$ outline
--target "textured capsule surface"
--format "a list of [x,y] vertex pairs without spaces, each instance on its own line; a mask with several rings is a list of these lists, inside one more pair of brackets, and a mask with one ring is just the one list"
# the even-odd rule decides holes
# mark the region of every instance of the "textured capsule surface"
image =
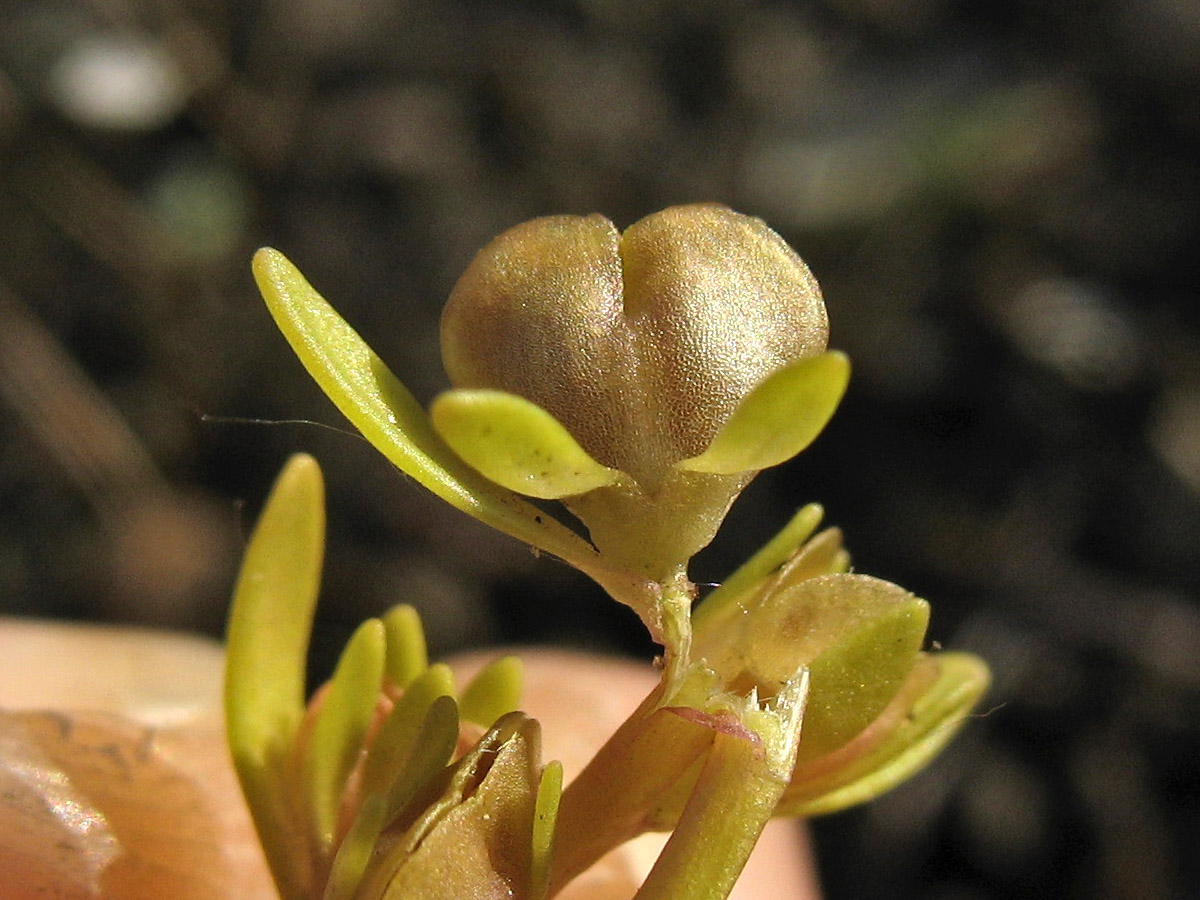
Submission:
[[766,377],[791,362],[823,352],[828,337],[827,317],[816,280],[799,256],[762,221],[714,204],[673,207],[640,220],[622,233],[604,216],[555,216],[532,220],[501,234],[480,252],[453,290],[442,318],[443,355],[448,375],[457,388],[495,388],[523,396],[552,413],[597,461],[628,473],[651,491],[674,463],[702,453],[741,400]]

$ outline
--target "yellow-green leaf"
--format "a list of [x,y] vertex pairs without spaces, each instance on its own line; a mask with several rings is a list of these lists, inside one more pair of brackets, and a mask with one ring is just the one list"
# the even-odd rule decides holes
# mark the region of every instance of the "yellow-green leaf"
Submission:
[[[389,790],[399,770],[403,768],[419,741],[419,736],[432,706],[442,697],[448,698],[454,707],[454,678],[448,666],[439,663],[429,667],[408,686],[380,727],[373,741],[362,775],[362,789],[365,794],[379,793]],[[457,738],[458,722],[455,713],[453,737]],[[444,758],[438,765],[446,763]]]
[[770,375],[743,399],[703,453],[676,464],[679,469],[723,475],[759,470],[782,463],[806,448],[827,424],[843,395],[849,380],[849,359],[840,352],[831,351],[799,360]]
[[403,766],[387,791],[387,808],[389,821],[402,812],[412,797],[448,764],[456,748],[460,732],[460,722],[456,702],[449,695],[440,695],[429,705]]
[[307,650],[314,608],[318,597],[324,542],[323,484],[319,468],[312,456],[294,455],[277,480],[248,545],[236,587],[228,626],[225,692],[226,723],[232,757],[276,882],[285,900],[305,896],[303,862],[291,858],[296,828],[289,816],[280,777],[304,715]]
[[557,817],[563,786],[563,767],[559,761],[551,761],[544,767],[538,789],[533,823],[531,869],[532,888],[530,893],[532,900],[542,900],[548,892],[551,859],[553,850]]
[[386,823],[387,799],[384,795],[372,795],[365,798],[357,816],[338,847],[324,891],[323,900],[349,900],[354,894],[372,857],[379,835]]
[[748,595],[759,587],[768,576],[777,570],[810,538],[824,515],[823,508],[817,504],[808,504],[796,512],[788,523],[766,544],[736,570],[718,587],[697,605],[692,616],[693,627],[697,631],[709,627],[720,628],[728,616],[735,616]]
[[460,714],[464,720],[488,727],[503,715],[518,709],[523,685],[523,665],[517,656],[506,656],[493,661],[480,671],[465,688],[459,702]]
[[[987,689],[990,679],[986,664],[970,654],[944,653],[922,658],[921,663],[932,670],[931,676],[912,699],[902,691],[898,700],[867,733],[827,759],[818,759],[798,769],[777,811],[777,815],[810,816],[833,812],[871,800],[900,784],[929,763],[952,738]],[[927,673],[914,672],[918,679]]]
[[523,397],[502,391],[483,389],[447,391],[436,399],[431,409],[434,427],[455,452],[474,468],[491,480],[512,491],[542,499],[555,499],[584,493],[617,482],[621,473],[594,460],[558,420],[545,410]]
[[385,630],[386,642],[385,674],[396,688],[404,689],[428,667],[428,660],[425,636],[419,615],[413,607],[402,604],[391,609],[382,618]]
[[907,591],[882,580],[856,575],[836,575],[807,579],[798,586],[798,596],[791,597],[796,615],[784,617],[779,634],[772,636],[761,630],[751,655],[762,659],[773,651],[790,658],[779,644],[790,639],[808,643],[815,655],[809,664],[811,680],[799,758],[800,762],[820,756],[850,740],[872,722],[896,694],[909,673],[922,645],[929,618],[929,604]]
[[386,649],[383,624],[376,618],[361,624],[346,646],[329,683],[304,751],[302,768],[306,796],[312,818],[310,827],[319,847],[327,849],[332,845],[338,810],[347,779],[362,747],[375,709],[381,687]]
[[463,758],[456,762],[440,793],[386,852],[377,855],[370,865],[358,895],[364,898],[446,900],[530,897],[533,879],[531,839],[540,779],[538,724],[515,712],[497,722]]
[[835,573],[791,582],[784,577],[769,583],[747,605],[751,613],[713,628],[711,622],[693,635],[693,653],[725,678],[738,680],[738,673],[768,691],[775,685],[782,685],[800,665],[809,667],[811,680],[799,757],[802,761],[823,755],[847,742],[871,723],[900,689],[920,650],[928,620],[928,603],[895,585],[865,576]]

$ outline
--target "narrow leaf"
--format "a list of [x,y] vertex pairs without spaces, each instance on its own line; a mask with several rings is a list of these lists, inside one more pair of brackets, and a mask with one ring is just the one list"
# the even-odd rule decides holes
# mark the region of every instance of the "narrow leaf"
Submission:
[[523,668],[520,659],[514,656],[507,656],[493,661],[478,673],[463,691],[459,706],[463,719],[488,727],[503,715],[519,708],[523,678]]
[[318,595],[324,542],[323,482],[315,459],[298,454],[289,461],[274,487],[248,545],[235,590],[228,628],[225,691],[226,722],[231,753],[272,872],[284,900],[304,896],[303,861],[291,858],[298,831],[288,815],[281,776],[304,715],[306,658],[313,614]]
[[358,886],[370,861],[380,834],[386,823],[387,805],[386,797],[379,795],[366,797],[353,823],[338,847],[325,888],[323,900],[350,900]]
[[361,624],[346,646],[330,681],[304,750],[303,773],[306,795],[312,818],[311,827],[318,846],[324,850],[331,848],[340,803],[347,779],[362,747],[377,703],[382,681],[385,651],[384,627],[378,619],[371,619]]
[[457,706],[452,697],[442,695],[437,697],[429,707],[403,767],[387,792],[387,808],[389,821],[401,813],[415,794],[451,761],[460,733],[460,723]]
[[409,605],[397,605],[381,618],[385,627],[386,647],[385,675],[395,688],[404,689],[428,667],[428,658],[424,631],[417,611]]
[[[327,884],[324,900],[349,900],[367,877],[373,859],[378,863],[377,845],[382,832],[420,789],[433,779],[448,763],[457,743],[459,729],[455,701],[444,694],[436,697],[425,710],[423,721],[410,722],[412,734],[401,749],[394,749],[390,740],[396,729],[388,729],[395,721],[408,720],[407,710],[396,709],[381,729],[373,744],[363,781],[364,800],[355,818],[338,848]],[[378,789],[382,774],[390,783],[386,790]],[[387,754],[386,761],[379,758],[380,751]]]
[[310,374],[340,410],[385,457],[420,484],[459,509],[519,539],[568,560],[587,572],[595,552],[585,541],[514,494],[499,487],[459,459],[433,430],[429,418],[410,393],[355,331],[280,252],[266,247],[256,253],[253,267],[258,286],[275,321]]
[[[528,896],[530,840],[537,785],[534,780],[539,746],[538,725],[522,714],[514,713],[498,722],[440,779],[440,795],[431,798],[423,793],[420,798],[422,808],[397,840],[373,859],[359,889],[359,897],[398,900],[417,897],[429,900]],[[430,710],[432,716],[443,703],[455,707],[450,698],[442,698]]]
[[808,504],[797,511],[789,522],[766,544],[736,570],[695,608],[692,620],[695,631],[705,627],[720,627],[716,622],[737,613],[738,606],[750,592],[756,589],[768,575],[779,569],[813,533],[824,515],[824,509],[818,504]]
[[[435,664],[409,685],[379,729],[372,743],[370,754],[365,764],[362,777],[362,789],[365,794],[380,793],[388,790],[395,780],[397,774],[406,764],[421,739],[420,735],[432,706],[442,697],[449,699],[453,707],[454,685],[453,676],[449,668],[443,664]],[[455,716],[453,732],[457,738],[458,721]]]
[[452,778],[439,815],[422,828],[421,839],[408,850],[403,864],[395,867],[380,900],[464,900],[503,900],[532,897],[531,841],[540,775],[538,728],[533,720],[524,720],[517,730],[498,741],[486,740],[486,754],[469,753],[462,763],[463,777]]
[[531,865],[532,877],[532,889],[530,893],[532,900],[541,900],[547,895],[558,810],[563,787],[563,767],[559,761],[551,761],[544,767],[537,794],[533,824]]

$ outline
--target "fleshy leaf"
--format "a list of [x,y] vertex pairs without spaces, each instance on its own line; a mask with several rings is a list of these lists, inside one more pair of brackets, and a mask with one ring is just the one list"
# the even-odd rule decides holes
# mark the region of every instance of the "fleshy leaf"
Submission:
[[828,351],[818,356],[801,359],[770,375],[743,399],[703,453],[675,464],[680,469],[722,475],[759,470],[782,463],[805,449],[828,423],[844,393],[849,379],[849,359],[839,351]]
[[491,727],[467,753],[455,763],[448,783],[439,797],[422,811],[406,832],[397,846],[407,853],[413,852],[439,824],[451,810],[471,794],[489,770],[501,747],[523,730],[534,729],[540,742],[540,726],[522,713],[514,712],[503,717]]
[[545,410],[525,398],[506,392],[486,389],[468,390],[447,391],[436,399],[430,411],[434,427],[451,448],[471,466],[496,483],[517,493],[542,499],[555,499],[580,494],[614,483],[621,478],[621,473],[594,460],[558,420]]
[[990,679],[986,664],[970,654],[942,653],[922,658],[920,666],[932,668],[932,681],[924,685],[914,700],[901,694],[899,703],[885,713],[878,728],[872,725],[868,732],[828,758],[815,760],[807,767],[800,767],[778,810],[777,815],[810,816],[834,812],[870,800],[892,789],[929,763],[951,739],[987,689]]
[[779,653],[779,665],[793,656],[780,645],[790,640],[810,642],[816,654],[810,664],[811,686],[805,718],[805,731],[798,757],[802,761],[815,758],[847,742],[873,721],[897,692],[910,671],[923,642],[929,615],[928,603],[891,583],[865,576],[835,575],[804,580],[798,587],[801,596],[791,598],[796,607],[820,606],[811,618],[808,608],[780,623],[781,632],[771,637],[761,630],[752,658],[769,667],[772,652]]
[[[365,795],[387,791],[397,774],[413,752],[432,706],[442,697],[449,699],[453,707],[454,685],[452,672],[445,664],[434,664],[410,684],[381,725],[372,742],[362,775],[362,790]],[[454,736],[457,736],[457,716],[454,721]]]
[[386,822],[387,798],[379,794],[366,797],[358,814],[339,846],[331,867],[329,877],[326,883],[323,900],[349,900],[353,895],[373,854],[376,842]]
[[[841,530],[830,528],[808,539],[799,547],[790,547],[791,555],[780,564],[773,553],[767,558],[776,561],[777,568],[766,577],[751,582],[751,574],[758,555],[753,558],[699,605],[693,617],[694,630],[718,635],[723,629],[741,629],[738,619],[753,615],[759,605],[774,603],[777,591],[807,579],[825,575],[846,573],[849,568],[849,555],[842,546]],[[805,540],[798,535],[788,536],[789,525],[763,550],[769,550],[776,541],[780,542],[780,552],[792,544],[792,540],[780,540],[791,536],[795,541]],[[815,517],[820,515],[820,507],[813,505],[802,510],[792,522],[807,525],[801,521],[804,513],[813,509]]]
[[304,877],[293,858],[295,832],[279,780],[304,715],[306,658],[312,619],[319,590],[324,538],[323,482],[316,461],[308,455],[293,456],[278,479],[250,539],[236,587],[227,636],[225,699],[228,739],[235,766],[280,893],[287,900],[305,895]]
[[418,613],[413,607],[403,604],[392,608],[382,619],[385,628],[386,644],[385,674],[396,688],[404,689],[428,667],[428,659],[425,637]]
[[767,576],[780,568],[814,532],[825,512],[819,504],[808,504],[796,512],[791,520],[766,544],[729,576],[724,582],[697,605],[693,613],[692,620],[694,629],[707,627],[718,619],[737,614],[739,605],[751,591],[755,590]]
[[474,677],[464,690],[458,704],[462,719],[488,727],[503,715],[519,708],[523,679],[523,667],[519,657],[507,656],[491,662]]
[[551,761],[544,767],[537,794],[533,824],[531,867],[532,888],[530,893],[532,900],[541,900],[547,893],[557,817],[563,786],[563,767],[559,761]]
[[[355,892],[374,856],[381,832],[418,791],[438,774],[450,760],[458,739],[459,725],[455,702],[450,696],[441,693],[429,704],[422,719],[412,717],[413,710],[396,707],[377,735],[368,758],[362,784],[364,801],[339,847],[332,866],[324,900],[348,900]],[[390,787],[382,784],[383,778],[391,779]],[[409,733],[398,737],[397,732],[402,730]]]
[[428,709],[412,744],[402,771],[389,788],[387,794],[387,811],[389,820],[398,815],[421,787],[431,780],[437,773],[449,763],[458,741],[460,729],[460,722],[456,703],[450,696],[442,695],[435,698]]
[[848,573],[850,566],[849,555],[842,546],[842,534],[839,529],[831,528],[823,531],[812,538],[780,568],[780,582],[793,582],[826,575]]
[[346,646],[326,690],[304,750],[303,775],[306,797],[311,810],[313,836],[320,848],[327,849],[332,845],[339,806],[346,781],[362,747],[375,709],[381,686],[386,649],[383,624],[376,618],[361,624]]
[[586,572],[592,573],[593,549],[570,530],[514,494],[499,487],[459,459],[433,430],[429,418],[410,393],[355,331],[280,252],[266,247],[255,253],[253,268],[257,282],[274,320],[310,374],[350,422],[397,467],[453,506],[512,536],[569,561]]

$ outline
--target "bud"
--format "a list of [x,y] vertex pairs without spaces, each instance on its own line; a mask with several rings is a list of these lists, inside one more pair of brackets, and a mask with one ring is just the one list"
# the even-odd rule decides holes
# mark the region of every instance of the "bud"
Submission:
[[465,460],[505,487],[537,497],[560,499],[585,522],[598,549],[639,576],[665,583],[710,539],[733,499],[758,470],[783,461],[803,449],[824,426],[844,390],[848,366],[842,355],[825,353],[829,324],[816,280],[799,256],[760,220],[714,205],[677,206],[645,218],[621,233],[603,216],[556,216],[534,220],[506,231],[481,251],[454,288],[442,317],[442,357],[455,389],[437,400],[433,410],[434,427]]

